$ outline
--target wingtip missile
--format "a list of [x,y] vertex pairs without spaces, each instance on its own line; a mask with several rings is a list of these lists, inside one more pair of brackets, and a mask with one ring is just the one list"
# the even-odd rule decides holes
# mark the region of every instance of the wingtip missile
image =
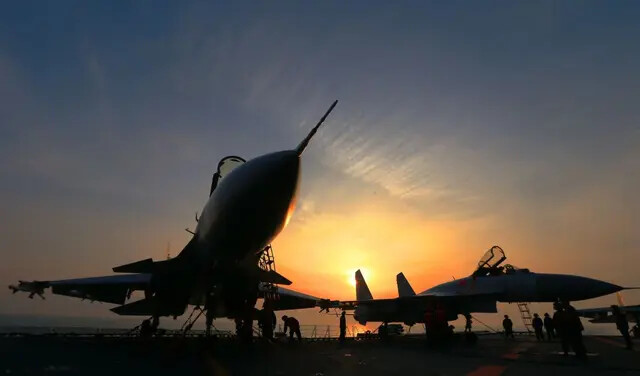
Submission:
[[49,287],[49,283],[45,281],[21,281],[16,285],[9,285],[8,287],[14,295],[18,292],[25,292],[29,294],[28,296],[31,300],[36,295],[43,299],[45,299],[43,295],[45,289]]
[[297,155],[300,156],[308,144],[311,139],[337,104],[339,100],[335,100],[320,120],[309,133],[301,142],[296,149]]

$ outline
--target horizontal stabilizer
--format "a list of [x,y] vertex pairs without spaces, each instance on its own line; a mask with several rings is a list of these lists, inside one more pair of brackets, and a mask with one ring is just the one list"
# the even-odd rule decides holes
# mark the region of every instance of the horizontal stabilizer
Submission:
[[[316,306],[320,300],[320,298],[282,287],[277,287],[278,298],[272,301],[272,309],[276,311],[297,309],[312,308]],[[260,296],[263,297],[272,290],[270,289],[268,285],[261,283],[259,287]]]
[[153,265],[154,263],[152,258],[148,258],[143,260],[123,265],[113,268],[113,271],[117,273],[152,273]]
[[273,270],[267,271],[258,268],[258,278],[260,282],[272,283],[282,285],[291,285],[292,282],[280,274]]
[[399,273],[396,277],[398,293],[398,296],[401,297],[416,296],[415,292],[404,275],[403,273]]
[[256,279],[261,282],[284,285],[289,285],[293,283],[283,276],[278,273],[274,270],[265,270],[261,268],[257,265],[260,254],[251,255],[243,260],[240,266],[240,272],[244,274],[250,278]]
[[360,270],[355,271],[356,289],[356,300],[359,301],[368,300],[372,300],[373,297]]
[[112,308],[111,311],[119,315],[136,316],[149,316],[154,314],[155,310],[155,302],[151,299],[143,299],[137,301],[116,307]]

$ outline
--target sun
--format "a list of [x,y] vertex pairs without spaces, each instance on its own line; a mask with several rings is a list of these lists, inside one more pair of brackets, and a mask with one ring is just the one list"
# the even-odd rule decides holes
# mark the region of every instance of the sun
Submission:
[[371,278],[371,274],[372,274],[368,268],[364,268],[360,267],[362,268],[352,268],[346,271],[345,274],[346,278],[345,280],[348,285],[354,288],[356,287],[355,274],[356,270],[360,270],[363,276],[367,282],[367,284],[369,283]]
[[354,276],[355,271],[347,271],[346,274],[346,283],[352,287],[355,288],[356,286],[356,282]]

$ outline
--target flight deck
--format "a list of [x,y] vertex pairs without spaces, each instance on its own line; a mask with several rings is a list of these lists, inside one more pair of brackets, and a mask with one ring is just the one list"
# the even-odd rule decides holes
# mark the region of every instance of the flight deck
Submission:
[[4,375],[217,375],[308,375],[316,376],[333,375],[511,375],[640,375],[640,359],[637,340],[635,351],[625,350],[621,337],[587,336],[585,342],[588,352],[587,362],[561,354],[559,342],[537,342],[533,337],[521,336],[509,341],[497,335],[482,335],[476,345],[469,345],[459,341],[445,348],[429,348],[420,336],[399,336],[388,342],[377,340],[349,340],[342,345],[335,340],[304,340],[300,343],[290,343],[284,339],[274,343],[256,342],[250,345],[242,345],[233,338],[163,337],[144,340],[132,337],[41,335],[5,335],[0,338],[0,372]]

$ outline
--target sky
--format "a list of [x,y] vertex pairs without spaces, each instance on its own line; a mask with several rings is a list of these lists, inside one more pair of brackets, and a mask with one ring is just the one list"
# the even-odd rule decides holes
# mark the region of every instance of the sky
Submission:
[[[335,98],[341,101],[305,153],[297,209],[289,225],[274,242],[277,270],[293,281],[295,289],[323,297],[353,299],[352,272],[361,267],[375,297],[394,297],[396,273],[403,271],[416,291],[471,273],[479,257],[495,243],[503,247],[511,263],[534,271],[579,274],[629,286],[639,286],[640,236],[640,113],[636,96],[640,89],[639,4],[634,2],[560,1],[513,2],[509,1],[349,1],[212,2],[190,1],[83,2],[25,1],[0,5],[0,286],[22,279],[53,279],[110,274],[112,267],[150,257],[161,259],[178,253],[191,237],[183,228],[195,228],[194,213],[203,207],[216,161],[229,154],[248,158],[296,146]],[[6,288],[0,295],[0,313],[112,317],[106,306],[51,295],[43,302],[11,295]],[[613,304],[614,297],[576,303],[580,307]],[[639,304],[640,292],[624,292],[628,304]],[[325,320],[307,311],[306,321]],[[514,313],[513,305],[500,308]]]

